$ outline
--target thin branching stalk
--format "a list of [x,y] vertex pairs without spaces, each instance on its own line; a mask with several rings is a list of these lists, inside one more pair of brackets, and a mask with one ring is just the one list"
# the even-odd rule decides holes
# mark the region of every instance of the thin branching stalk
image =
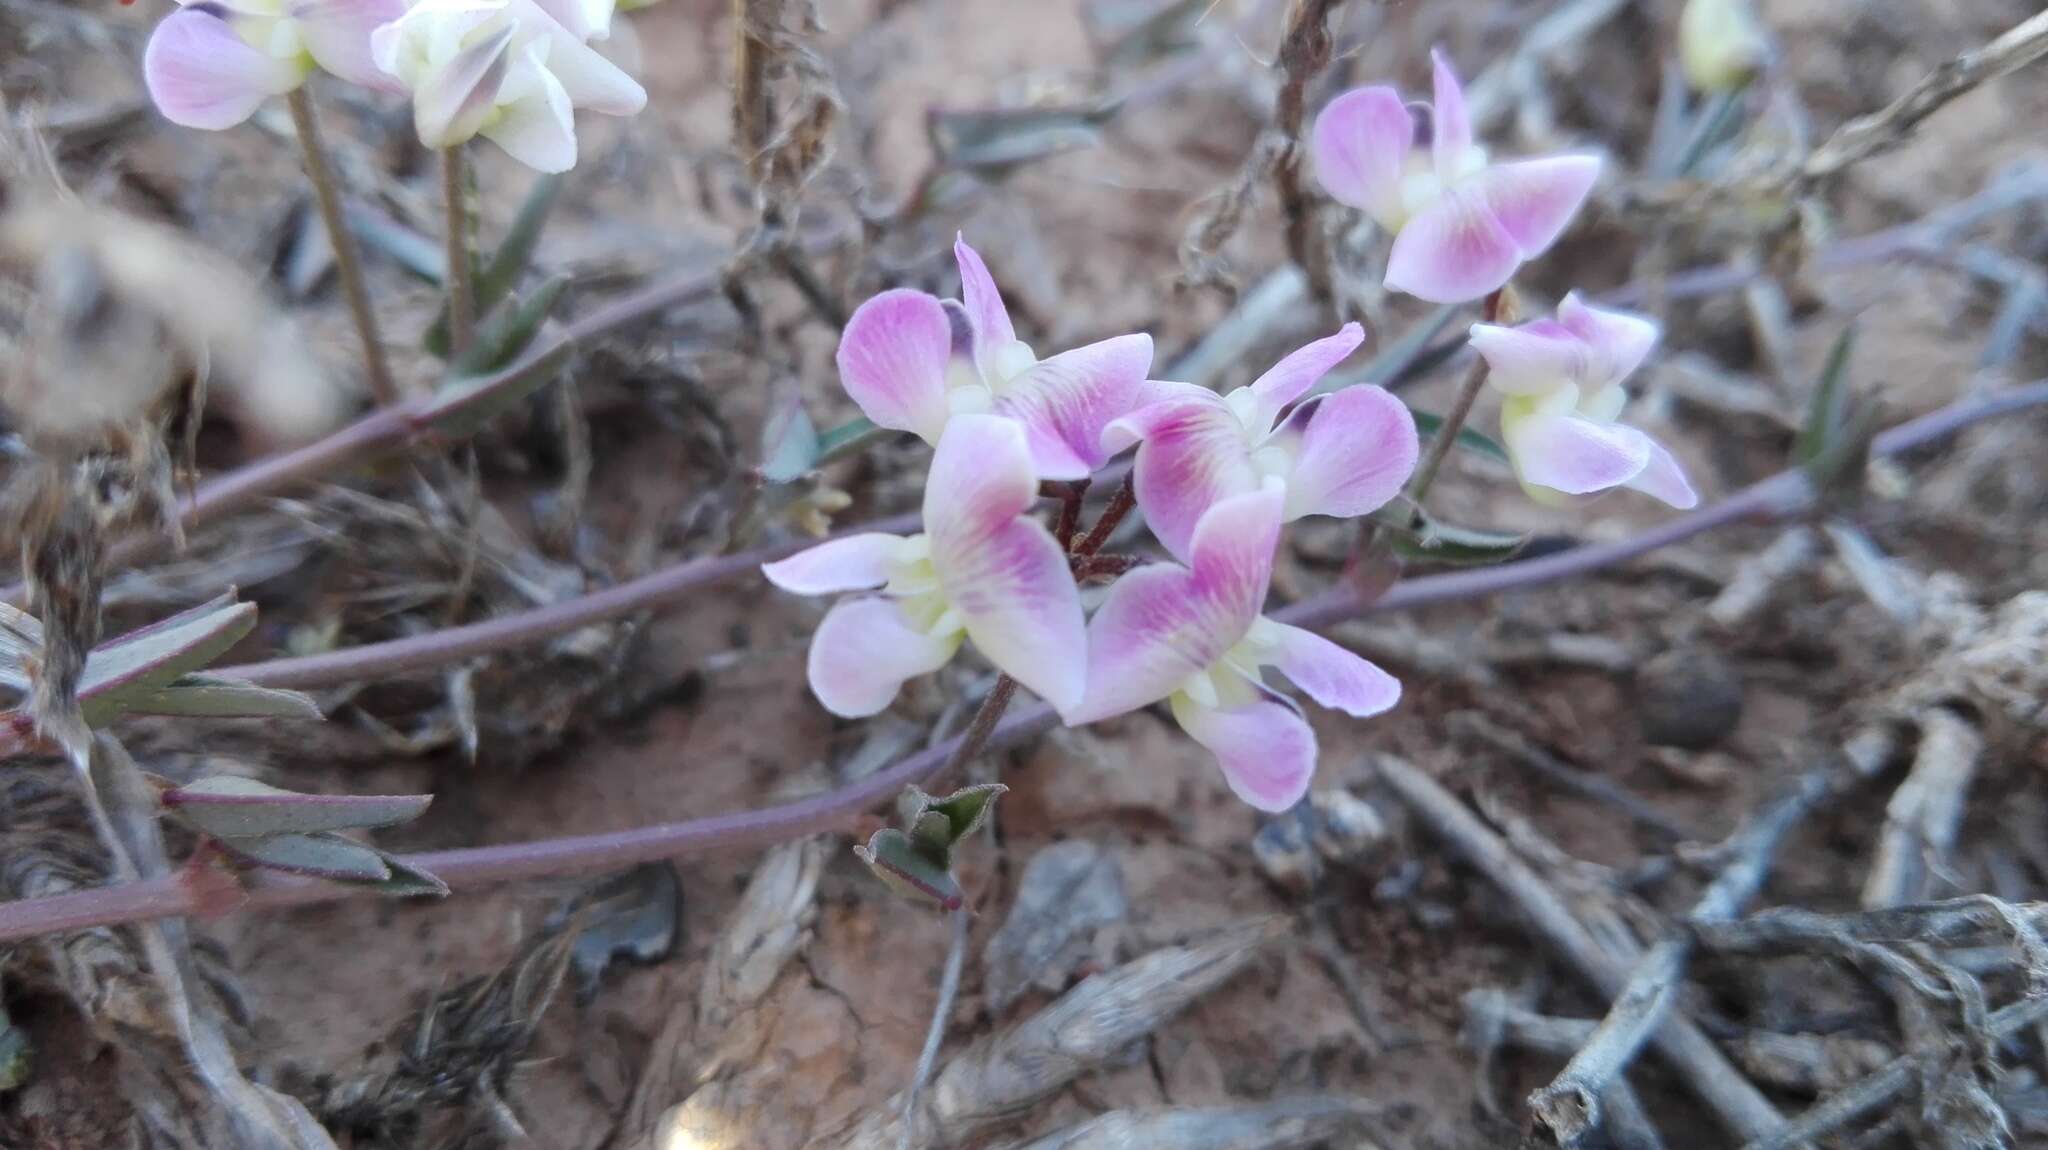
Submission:
[[1085,537],[1072,547],[1072,553],[1075,557],[1084,559],[1095,555],[1107,542],[1114,530],[1136,505],[1133,479],[1127,475],[1096,522]]
[[449,310],[449,347],[451,363],[467,350],[473,338],[476,320],[474,291],[469,250],[469,216],[467,204],[467,181],[463,149],[458,143],[441,151],[445,220],[444,225],[445,281]]
[[[1455,445],[1459,434],[1469,417],[1478,395],[1488,376],[1488,366],[1485,358],[1475,358],[1461,383],[1452,407],[1431,442],[1406,493],[1409,499],[1419,506],[1433,483],[1443,463]],[[1482,307],[1482,322],[1493,323],[1499,318],[1504,288],[1487,295]]]
[[951,913],[951,938],[932,1019],[917,1063],[905,1094],[899,1150],[911,1150],[916,1143],[919,1096],[934,1070],[960,986],[973,912],[963,905]]
[[345,218],[340,186],[329,161],[313,104],[304,84],[289,93],[288,104],[320,215],[334,255],[337,273],[362,346],[366,379],[373,398],[381,406],[398,402],[401,396],[390,371],[364,275],[360,247]]
[[[846,829],[868,808],[940,774],[978,731],[941,743],[836,791],[773,807],[597,834],[405,856],[402,861],[425,868],[459,891],[498,882],[622,868],[653,860],[765,846],[812,834]],[[1812,502],[1805,474],[1795,469],[1753,485],[1729,498],[1626,539],[1490,568],[1405,580],[1383,596],[1368,600],[1342,585],[1273,614],[1278,621],[1315,628],[1368,611],[1400,610],[1500,593],[1578,577],[1734,523],[1795,513]],[[204,904],[198,887],[170,877],[0,904],[0,942],[101,926],[193,914]],[[602,620],[645,610],[626,584],[605,593],[601,613],[576,600],[489,622],[402,641],[408,670],[536,641]],[[2048,404],[2048,380],[1989,396],[1959,402],[1880,434],[1872,444],[1872,456],[1896,455],[1942,440],[1971,425]],[[362,887],[264,876],[250,891],[242,909],[262,910],[335,901],[371,893]],[[1040,704],[995,721],[974,753],[1018,744],[1058,725],[1052,708]],[[727,578],[759,563],[763,552],[689,564],[662,574],[670,598],[685,597],[673,585],[687,572],[691,589],[710,582],[704,563],[722,564]],[[282,660],[221,671],[272,686],[282,679],[306,686],[305,660]],[[328,683],[393,673],[374,653]],[[495,628],[490,644],[478,645],[474,632],[483,625]],[[388,652],[392,643],[339,654]]]

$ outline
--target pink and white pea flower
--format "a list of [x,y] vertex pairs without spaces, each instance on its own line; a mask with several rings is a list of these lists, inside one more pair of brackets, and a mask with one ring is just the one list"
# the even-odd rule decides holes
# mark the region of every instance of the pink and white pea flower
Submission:
[[180,7],[156,26],[144,53],[144,79],[152,101],[167,118],[182,126],[219,131],[245,122],[265,100],[300,88],[316,67],[353,83],[393,90],[398,86],[373,63],[370,41],[374,29],[404,13],[407,0],[178,0]]
[[1699,499],[1672,453],[1645,433],[1616,421],[1628,398],[1621,384],[1644,361],[1660,337],[1656,323],[1634,314],[1589,307],[1572,292],[1559,303],[1555,319],[1541,319],[1511,327],[1475,323],[1470,330],[1471,343],[1489,366],[1488,382],[1503,395],[1501,436],[1520,481],[1538,501],[1559,502],[1558,495],[1582,495],[1626,485],[1683,510],[1695,506]]
[[955,245],[964,299],[956,305],[919,291],[900,288],[883,292],[860,305],[846,325],[836,357],[844,388],[866,416],[880,427],[908,431],[936,446],[950,422],[964,415],[990,413],[1012,419],[1023,429],[1037,477],[1055,480],[1085,479],[1106,461],[1101,434],[1109,423],[1140,405],[1149,395],[1146,382],[1153,351],[1150,335],[1135,334],[1113,337],[1040,360],[1029,345],[1018,339],[998,288],[980,256],[960,238]]
[[923,505],[924,534],[906,537],[870,532],[834,539],[762,568],[769,581],[784,589],[809,596],[881,588],[881,595],[845,599],[826,614],[813,637],[808,664],[809,684],[822,705],[841,717],[866,717],[884,710],[907,679],[938,670],[968,638],[990,662],[1059,709],[1071,709],[1082,699],[1087,666],[1085,622],[1079,593],[1065,550],[1044,525],[1029,515],[1039,490],[1024,432],[1014,421],[990,415],[963,415],[949,422],[933,458]]
[[1282,420],[1281,414],[1364,341],[1363,328],[1353,323],[1290,354],[1250,384],[1222,396],[1199,386],[1171,383],[1168,396],[1108,425],[1103,444],[1112,454],[1138,442],[1133,479],[1136,499],[1155,535],[1172,555],[1186,561],[1203,513],[1227,498],[1258,491],[1269,478],[1284,484],[1283,520],[1290,522],[1308,515],[1351,517],[1374,511],[1397,495],[1418,462],[1419,448],[1415,423],[1406,406],[1380,386],[1354,385],[1302,403]]
[[543,172],[565,172],[578,158],[573,111],[582,108],[613,115],[632,115],[645,106],[646,94],[636,81],[556,20],[534,0],[417,0],[400,18],[375,30],[371,42],[375,63],[413,94],[416,131],[424,145],[437,149],[455,146],[482,134],[523,164]]
[[1264,811],[1285,811],[1306,793],[1317,759],[1316,735],[1291,699],[1263,685],[1262,669],[1273,667],[1318,703],[1361,718],[1383,713],[1400,700],[1400,682],[1367,660],[1309,631],[1265,618],[1261,612],[1268,590],[1284,500],[1278,481],[1268,481],[1260,490],[1227,499],[1206,512],[1195,532],[1188,565],[1156,564],[1139,568],[1118,579],[1088,625],[1087,692],[1079,705],[1061,711],[1068,725],[1099,721],[1166,699],[1179,726],[1217,756],[1228,785],[1242,800]]
[[1395,237],[1385,277],[1386,286],[1439,304],[1476,300],[1504,286],[1520,264],[1550,248],[1583,203],[1600,172],[1598,155],[1568,154],[1509,162],[1493,162],[1475,142],[1462,88],[1441,50],[1434,52],[1434,104],[1407,105],[1391,86],[1364,87],[1341,95],[1322,110],[1313,126],[1311,147],[1319,182],[1338,201],[1368,213]]

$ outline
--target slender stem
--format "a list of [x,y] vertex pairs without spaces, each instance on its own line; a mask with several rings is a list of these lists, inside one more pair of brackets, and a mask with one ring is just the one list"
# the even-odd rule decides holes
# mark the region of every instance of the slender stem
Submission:
[[1127,475],[1098,519],[1087,534],[1071,551],[1075,557],[1084,559],[1092,556],[1104,546],[1115,529],[1136,505],[1133,478]]
[[[1444,461],[1455,445],[1458,435],[1468,418],[1488,374],[1488,366],[1484,357],[1476,358],[1462,381],[1454,403],[1434,437],[1407,491],[1408,496],[1418,507],[1432,485]],[[1503,288],[1487,295],[1482,308],[1483,321],[1491,323],[1499,317]]]
[[1074,536],[1077,531],[1085,497],[1091,480],[1085,478],[1078,481],[1058,485],[1055,492],[1061,503],[1054,531],[1055,538],[1063,549],[1071,550]]
[[986,748],[1014,697],[1018,688],[1018,682],[1007,674],[1001,674],[972,719],[968,728],[939,773],[947,775],[955,774],[962,769]]
[[450,362],[468,349],[473,338],[476,316],[469,247],[469,223],[465,167],[462,146],[458,144],[441,150],[445,216],[446,287],[449,304]]
[[952,912],[951,939],[932,1019],[911,1080],[906,1090],[902,1112],[900,1150],[910,1150],[914,1145],[918,1119],[917,1107],[923,1087],[934,1070],[938,1054],[941,1049],[952,1009],[960,986],[972,917],[971,910],[963,906]]
[[380,405],[390,405],[401,398],[389,368],[364,275],[360,247],[345,218],[339,185],[329,161],[315,111],[305,84],[289,93],[288,103],[318,208],[334,255],[337,273],[361,343],[368,386],[374,399]]

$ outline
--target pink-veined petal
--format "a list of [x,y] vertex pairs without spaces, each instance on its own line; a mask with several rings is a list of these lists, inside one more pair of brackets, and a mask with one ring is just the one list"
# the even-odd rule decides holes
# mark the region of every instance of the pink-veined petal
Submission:
[[1520,249],[1486,204],[1470,189],[1451,189],[1405,224],[1393,241],[1384,285],[1434,303],[1456,303],[1476,300],[1504,286],[1522,260]]
[[1221,400],[1206,391],[1203,399],[1172,400],[1145,408],[1113,423],[1104,440],[1113,444],[1141,438],[1133,473],[1134,494],[1150,528],[1169,553],[1185,561],[1189,558],[1197,526],[1206,512],[1223,500],[1258,490],[1260,482],[1241,421]]
[[603,39],[609,36],[616,0],[535,0],[539,7],[580,40]]
[[511,67],[516,28],[508,24],[459,52],[447,65],[429,74],[414,90],[414,114],[416,130],[422,143],[431,148],[445,148],[467,141],[479,131],[492,110]]
[[1586,304],[1573,291],[1564,297],[1557,309],[1558,322],[1581,339],[1588,347],[1592,361],[1586,386],[1592,390],[1623,381],[1638,368],[1654,348],[1660,336],[1659,325],[1646,317],[1623,311],[1597,308]]
[[959,234],[956,238],[955,253],[962,284],[962,300],[971,324],[974,361],[984,379],[993,380],[998,376],[994,360],[997,353],[1017,340],[1013,325],[999,290],[982,257]]
[[1320,112],[1312,129],[1311,148],[1317,179],[1332,197],[1391,226],[1403,216],[1401,188],[1415,132],[1413,118],[1396,90],[1390,86],[1375,86],[1351,90],[1337,97]]
[[1598,176],[1602,164],[1598,156],[1573,154],[1489,165],[1474,181],[1501,228],[1512,238],[1524,260],[1535,258],[1554,243],[1584,202]]
[[1275,649],[1263,659],[1318,704],[1362,719],[1390,710],[1401,699],[1400,681],[1376,665],[1328,639],[1296,626],[1268,622],[1262,630],[1276,643]]
[[915,626],[895,600],[882,597],[865,597],[838,603],[827,613],[814,633],[808,657],[808,680],[815,697],[833,714],[848,718],[868,717],[885,710],[907,679],[935,671],[951,659],[962,640],[958,632],[938,638]]
[[1268,588],[1280,524],[1281,492],[1272,487],[1227,500],[1208,511],[1194,535],[1191,567],[1163,564],[1140,568],[1118,579],[1088,625],[1087,695],[1079,706],[1064,713],[1069,724],[1091,722],[1127,712],[1169,696],[1191,676],[1212,666],[1247,634],[1259,614]]
[[869,532],[828,540],[782,560],[761,565],[764,576],[777,587],[796,594],[819,595],[880,587],[890,581],[892,565],[901,554],[906,541],[901,536]]
[[560,81],[575,107],[609,115],[626,116],[638,113],[647,103],[646,91],[632,77],[541,8],[534,0],[508,0],[509,8],[529,36],[544,36],[548,42],[547,67]]
[[847,323],[837,351],[837,362],[843,387],[865,415],[881,428],[912,431],[935,445],[947,421],[946,374],[951,354],[951,327],[944,308],[935,297],[909,289],[893,289],[874,296],[857,308]]
[[1357,322],[1349,322],[1333,335],[1317,340],[1289,354],[1248,385],[1257,401],[1252,426],[1262,432],[1268,429],[1283,408],[1298,399],[1362,344],[1365,330]]
[[927,483],[924,515],[931,542],[931,560],[948,603],[960,616],[973,643],[989,661],[1064,712],[1081,701],[1087,667],[1085,621],[1077,587],[1064,550],[1042,523],[1023,515],[1036,499],[1037,482],[1022,429],[1006,418],[966,414],[951,420],[935,454]]
[[403,92],[403,85],[377,65],[371,47],[371,36],[378,27],[398,20],[407,10],[406,0],[300,0],[292,9],[308,52],[322,69],[350,83],[389,92]]
[[1317,743],[1313,730],[1298,712],[1281,702],[1263,700],[1230,709],[1209,708],[1175,695],[1172,715],[1189,736],[1216,755],[1230,789],[1242,800],[1259,810],[1278,813],[1290,809],[1307,791],[1316,767]]
[[1606,490],[1634,479],[1650,463],[1651,441],[1640,431],[1620,424],[1602,423],[1570,415],[1535,414],[1510,422],[1502,432],[1519,477],[1528,483],[1574,495]]
[[1438,47],[1431,52],[1433,68],[1433,162],[1439,180],[1447,185],[1464,175],[1467,157],[1473,146],[1473,131],[1469,113],[1462,87],[1444,51]]
[[1309,514],[1347,518],[1373,512],[1396,496],[1418,464],[1419,440],[1412,413],[1401,401],[1379,386],[1354,385],[1321,397],[1291,416],[1274,439],[1294,457],[1286,483],[1285,518],[1290,521]]
[[1469,328],[1470,345],[1488,363],[1488,384],[1505,395],[1541,395],[1555,391],[1568,384],[1585,384],[1588,374],[1590,349],[1578,335],[1555,320],[1538,320],[1512,327],[1480,323]]
[[1018,422],[1026,431],[1039,478],[1065,480],[1085,478],[1105,462],[1109,454],[1103,447],[1104,430],[1115,420],[1131,412],[1143,390],[1151,364],[1153,349],[1150,335],[1136,334],[1114,337],[1055,355],[1034,365],[996,394],[995,411]]
[[572,102],[558,79],[541,65],[541,46],[528,44],[529,66],[535,70],[527,77],[534,87],[520,98],[501,106],[501,114],[485,127],[481,133],[522,164],[542,173],[563,173],[574,167],[578,157]]
[[1686,510],[1698,505],[1698,496],[1676,459],[1663,445],[1647,437],[1650,450],[1649,460],[1644,469],[1626,484],[1631,488],[1648,494],[1677,509]]
[[226,19],[203,9],[191,8],[173,12],[155,27],[144,54],[144,77],[152,100],[165,117],[182,126],[210,130],[224,130],[246,121],[266,98],[292,91],[303,79],[301,68],[256,49],[243,41]]

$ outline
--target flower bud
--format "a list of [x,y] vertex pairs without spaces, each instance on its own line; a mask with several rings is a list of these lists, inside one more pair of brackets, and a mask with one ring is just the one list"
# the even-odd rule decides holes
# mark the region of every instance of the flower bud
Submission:
[[1686,80],[1696,89],[1707,94],[1736,91],[1747,85],[1767,61],[1771,47],[1767,31],[1748,0],[1688,0],[1681,14],[1678,35],[1679,57]]

